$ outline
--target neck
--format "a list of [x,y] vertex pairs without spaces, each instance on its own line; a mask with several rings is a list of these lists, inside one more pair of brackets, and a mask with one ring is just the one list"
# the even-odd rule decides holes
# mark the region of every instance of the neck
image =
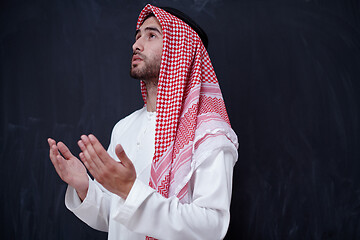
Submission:
[[157,87],[158,81],[152,81],[144,80],[144,81],[146,88],[147,92],[146,101],[147,105],[146,103],[147,111],[150,112],[155,112],[156,110],[157,89]]

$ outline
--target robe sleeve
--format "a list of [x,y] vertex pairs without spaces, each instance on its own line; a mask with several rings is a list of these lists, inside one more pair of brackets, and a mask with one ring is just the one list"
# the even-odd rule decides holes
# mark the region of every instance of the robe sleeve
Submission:
[[[89,184],[88,191],[86,197],[82,203],[79,198],[76,191],[72,186],[68,186],[65,196],[65,204],[68,209],[73,212],[76,216],[87,224],[91,227],[98,230],[107,232],[109,224],[109,217],[111,202],[111,194],[98,183],[89,177]],[[125,201],[119,197],[118,204],[120,204]]]
[[[232,184],[233,167],[237,157],[237,150],[225,136],[220,136],[214,141],[202,145],[199,156],[207,156],[201,162],[194,173],[190,181],[190,187],[192,191],[192,202],[188,204],[183,204],[175,197],[165,198],[150,187],[139,180],[136,180],[125,202],[113,208],[112,219],[124,225],[132,231],[160,239],[220,239],[224,238],[229,224],[230,216],[229,210],[230,204]],[[222,142],[219,148],[219,142]]]

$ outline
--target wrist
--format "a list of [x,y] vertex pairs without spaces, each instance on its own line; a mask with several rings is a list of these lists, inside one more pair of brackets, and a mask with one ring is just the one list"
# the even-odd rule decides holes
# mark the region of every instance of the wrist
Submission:
[[87,193],[87,188],[86,191],[80,191],[76,190],[77,194],[81,201],[81,202],[84,201],[85,197],[86,199]]
[[75,187],[74,187],[77,193],[77,194],[81,200],[82,201],[86,198],[89,186],[89,179],[87,175],[86,180],[87,181],[85,181],[81,184]]
[[131,190],[133,185],[134,185],[135,179],[134,181],[128,182],[122,189],[122,191],[120,191],[117,193],[116,194],[120,196],[122,199],[126,200],[126,199],[129,194]]

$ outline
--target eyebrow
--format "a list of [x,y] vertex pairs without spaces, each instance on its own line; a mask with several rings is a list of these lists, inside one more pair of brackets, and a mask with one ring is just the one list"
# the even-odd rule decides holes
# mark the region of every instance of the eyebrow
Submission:
[[[162,33],[158,28],[154,27],[147,27],[143,30],[146,31],[155,31],[162,35]],[[135,36],[137,36],[137,35],[140,31],[140,29],[137,29],[135,33]]]

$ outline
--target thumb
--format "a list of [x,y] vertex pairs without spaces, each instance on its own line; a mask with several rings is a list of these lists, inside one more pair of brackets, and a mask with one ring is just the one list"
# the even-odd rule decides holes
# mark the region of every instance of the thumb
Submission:
[[120,145],[122,144],[117,144],[115,150],[115,152],[117,156],[120,160],[123,165],[127,167],[128,166],[132,165],[132,162],[131,161],[126,154],[122,146]]

